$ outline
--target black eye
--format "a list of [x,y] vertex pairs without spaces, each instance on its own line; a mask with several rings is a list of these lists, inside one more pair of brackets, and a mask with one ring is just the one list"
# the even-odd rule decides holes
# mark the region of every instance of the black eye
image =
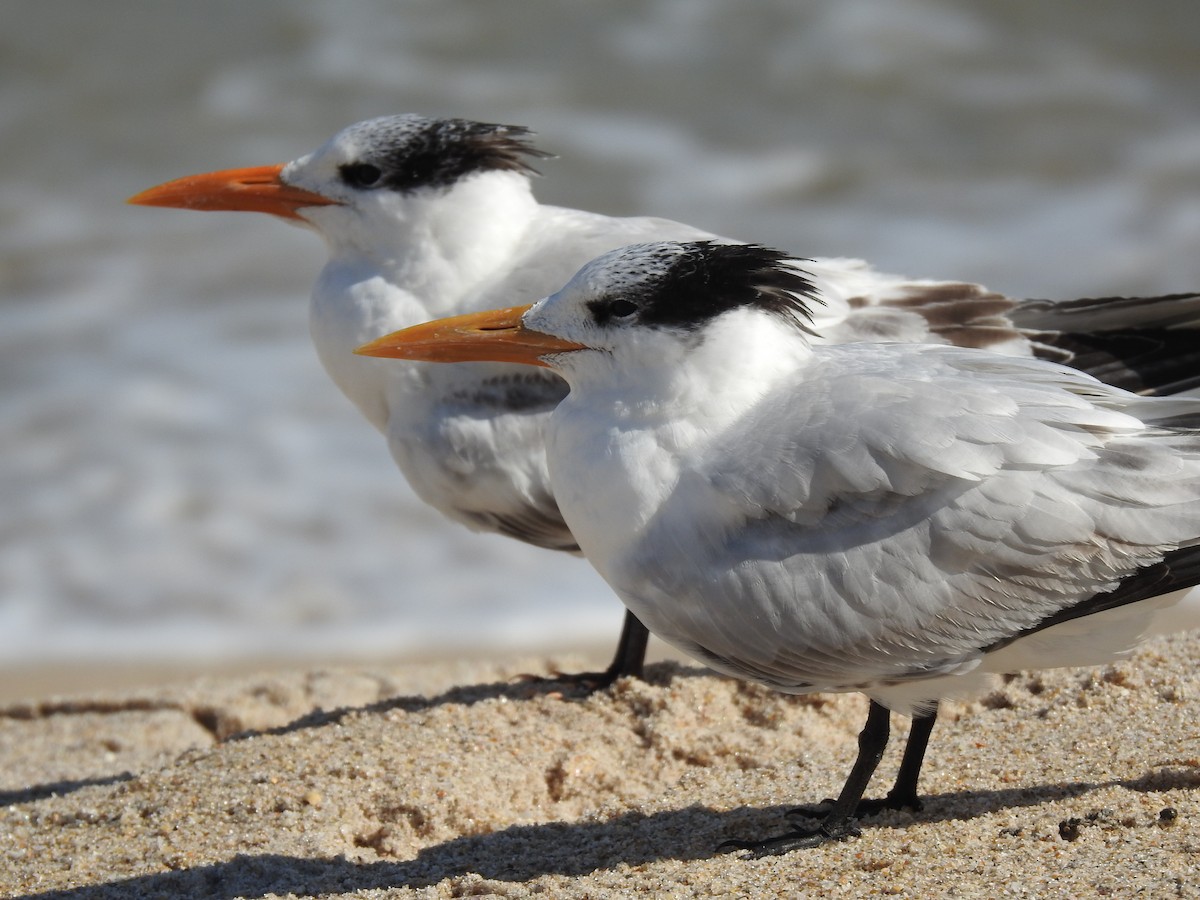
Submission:
[[588,302],[587,306],[595,322],[600,325],[604,325],[614,320],[620,320],[627,319],[639,312],[639,306],[634,302],[623,297],[600,296]]
[[342,179],[347,185],[358,188],[367,188],[373,186],[379,181],[383,174],[380,168],[368,163],[352,163],[343,165],[339,169]]
[[620,298],[615,298],[608,303],[608,313],[613,318],[626,318],[637,312],[638,308],[636,304],[626,299]]

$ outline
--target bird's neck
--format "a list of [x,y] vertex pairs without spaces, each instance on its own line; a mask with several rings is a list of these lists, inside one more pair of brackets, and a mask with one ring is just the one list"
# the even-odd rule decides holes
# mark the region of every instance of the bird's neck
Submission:
[[331,240],[330,268],[348,270],[334,274],[343,281],[369,272],[406,292],[421,309],[409,324],[463,311],[464,300],[507,272],[539,207],[525,175],[511,172],[478,173],[450,187],[399,198],[393,206],[383,204]]
[[[559,507],[588,556],[615,558],[652,519],[663,498],[669,495],[688,471],[700,468],[710,446],[753,409],[759,400],[813,359],[810,349],[793,328],[770,321],[744,323],[729,333],[710,333],[693,347],[637,347],[634,353],[593,354],[573,372],[565,372],[572,391],[552,416],[546,439]],[[617,521],[630,526],[619,531],[592,525]],[[653,359],[652,365],[636,365],[633,356]]]
[[506,277],[521,239],[539,210],[526,178],[516,173],[496,172],[474,176],[443,192],[405,199],[403,213],[358,223],[357,228],[340,230],[336,240],[330,239],[331,258],[319,276],[310,303],[310,331],[319,356],[328,373],[347,397],[381,430],[386,429],[391,394],[416,378],[414,366],[357,357],[351,352],[361,344],[395,330],[471,308],[474,296],[483,294],[490,283]]
[[570,372],[571,357],[563,374],[571,385],[573,400],[593,410],[593,415],[612,420],[629,429],[676,429],[681,421],[700,423],[702,432],[721,430],[770,391],[780,379],[787,379],[811,360],[812,351],[805,337],[792,325],[762,312],[735,312],[726,315],[689,341],[665,340],[649,331],[634,336],[608,353],[580,355],[581,371]]

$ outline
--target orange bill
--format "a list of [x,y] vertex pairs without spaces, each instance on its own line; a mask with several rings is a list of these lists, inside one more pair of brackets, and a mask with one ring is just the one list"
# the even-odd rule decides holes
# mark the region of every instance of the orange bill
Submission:
[[547,355],[585,349],[584,345],[526,328],[521,320],[530,305],[470,314],[431,321],[383,336],[356,349],[355,353],[367,356],[434,362],[492,361],[547,366],[543,359]]
[[284,183],[280,177],[284,165],[272,165],[219,171],[183,177],[149,189],[129,198],[128,202],[137,205],[203,210],[246,211],[263,212],[286,218],[300,219],[298,210],[307,207],[338,204],[339,202],[317,193]]

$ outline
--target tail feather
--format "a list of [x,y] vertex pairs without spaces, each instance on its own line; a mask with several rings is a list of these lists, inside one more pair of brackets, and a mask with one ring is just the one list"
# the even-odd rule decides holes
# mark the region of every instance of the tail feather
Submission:
[[1028,331],[1065,332],[1129,331],[1179,329],[1200,329],[1200,293],[1192,292],[1150,297],[1125,297],[1085,298],[1072,301],[1026,300],[1018,302],[1008,313],[1008,317],[1017,328]]
[[1155,297],[1137,298],[1122,297],[1090,298],[1063,302],[1028,300],[1018,303],[1009,313],[1010,321],[1030,339],[1036,356],[1080,369],[1110,384],[1141,394],[1171,394],[1200,388],[1200,293],[1182,293]]
[[1029,334],[1035,356],[1070,366],[1090,374],[1102,381],[1135,393],[1151,395],[1167,395],[1200,388],[1200,330],[1190,328],[1079,332],[1041,332]]

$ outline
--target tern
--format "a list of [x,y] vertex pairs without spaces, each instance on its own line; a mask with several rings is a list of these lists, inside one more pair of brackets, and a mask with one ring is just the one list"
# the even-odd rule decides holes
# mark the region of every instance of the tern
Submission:
[[[193,209],[264,212],[319,233],[330,252],[310,297],[310,329],[320,360],[338,387],[386,438],[393,457],[420,499],[470,529],[496,532],[552,550],[578,552],[578,544],[561,515],[551,486],[542,438],[545,422],[568,388],[551,370],[499,364],[446,367],[386,364],[352,355],[352,348],[386,333],[442,316],[511,305],[554,292],[589,259],[638,241],[724,239],[684,224],[659,218],[618,218],[538,203],[531,189],[532,163],[546,157],[523,127],[401,114],[347,126],[315,151],[286,164],[220,171],[177,179],[129,198],[133,204]],[[1194,341],[1200,295],[1142,299],[1117,298],[1059,303],[1013,300],[969,283],[911,279],[879,273],[857,259],[825,259],[808,264],[826,302],[817,313],[823,341],[924,341],[985,347],[997,352],[1054,359],[1134,390],[1165,394],[1200,385],[1200,342]],[[643,670],[647,630],[628,612],[615,657],[606,672],[580,675],[596,687]]]
[[[804,262],[761,246],[656,241],[611,252],[588,264],[559,291],[536,304],[430,322],[375,340],[358,353],[430,362],[501,361],[553,369],[571,389],[549,418],[546,443],[555,498],[587,558],[643,624],[670,644],[720,672],[787,692],[861,692],[871,700],[855,766],[822,822],[762,840],[730,842],[722,847],[769,855],[855,835],[855,816],[881,806],[918,806],[917,781],[940,700],[978,696],[996,675],[1032,668],[1102,664],[1123,657],[1149,635],[1200,627],[1200,604],[1185,591],[1200,580],[1200,399],[1139,396],[1055,363],[955,347],[898,343],[825,345],[814,341],[825,291]],[[880,802],[861,799],[889,738],[889,710],[915,717],[894,789]]]

